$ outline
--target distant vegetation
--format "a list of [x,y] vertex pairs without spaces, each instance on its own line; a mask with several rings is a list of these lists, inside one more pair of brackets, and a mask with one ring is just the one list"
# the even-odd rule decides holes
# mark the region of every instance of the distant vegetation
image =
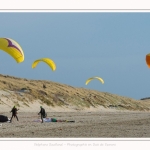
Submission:
[[[30,103],[34,103],[39,99],[41,104],[45,104],[52,107],[61,106],[67,107],[74,106],[79,109],[89,108],[90,107],[97,108],[98,106],[102,106],[105,108],[121,110],[130,110],[149,111],[150,109],[150,103],[145,101],[135,100],[134,99],[113,94],[106,92],[101,92],[99,91],[82,88],[72,87],[72,86],[55,82],[42,80],[32,80],[5,75],[0,75],[0,90],[10,94],[1,94],[0,97],[0,105],[5,105],[6,103],[7,98],[12,100],[14,104],[15,104],[19,107],[30,107]],[[5,101],[1,99],[4,97],[7,97]],[[143,100],[145,99],[140,99]]]

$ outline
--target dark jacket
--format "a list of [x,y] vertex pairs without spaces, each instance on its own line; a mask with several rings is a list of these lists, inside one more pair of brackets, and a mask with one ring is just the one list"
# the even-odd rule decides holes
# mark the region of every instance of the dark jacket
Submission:
[[43,108],[42,107],[39,113],[43,116],[45,116],[45,109]]
[[12,112],[13,115],[16,115],[18,110],[17,108],[12,108],[11,112]]

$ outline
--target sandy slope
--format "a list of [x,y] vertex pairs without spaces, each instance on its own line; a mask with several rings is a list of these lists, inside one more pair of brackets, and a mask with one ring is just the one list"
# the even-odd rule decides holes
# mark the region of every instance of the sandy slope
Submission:
[[72,111],[77,110],[81,110],[92,107],[96,108],[102,106],[106,108],[108,108],[120,110],[134,110],[149,111],[150,109],[150,103],[145,101],[146,100],[137,100],[127,97],[117,95],[106,92],[97,91],[95,90],[78,87],[73,87],[69,85],[64,84],[51,81],[39,80],[32,80],[5,75],[0,75],[0,110],[7,111],[14,105],[15,105],[21,109],[19,110],[26,111],[33,111],[37,109],[41,105],[42,105],[48,109],[55,109],[55,107],[71,109]]

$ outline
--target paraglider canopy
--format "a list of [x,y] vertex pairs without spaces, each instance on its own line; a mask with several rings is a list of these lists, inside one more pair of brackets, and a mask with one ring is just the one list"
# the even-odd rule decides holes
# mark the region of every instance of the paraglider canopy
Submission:
[[15,59],[17,63],[20,63],[24,61],[24,53],[21,47],[15,40],[8,38],[0,38],[0,49],[4,51],[10,55]]
[[95,79],[99,80],[102,84],[104,84],[104,80],[102,78],[98,77],[92,77],[88,79],[87,79],[85,84],[87,85],[91,80]]
[[9,121],[9,118],[7,116],[1,115],[0,116],[0,122],[5,122]]
[[146,62],[148,67],[150,68],[150,53],[146,55]]
[[40,58],[42,59],[35,60],[32,64],[32,68],[35,68],[39,62],[45,62],[53,71],[56,70],[56,66],[53,60],[52,60],[48,58]]

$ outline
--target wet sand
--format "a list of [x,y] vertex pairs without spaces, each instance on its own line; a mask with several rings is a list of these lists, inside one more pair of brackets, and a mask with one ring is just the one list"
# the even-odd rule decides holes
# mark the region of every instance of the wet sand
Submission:
[[[38,122],[33,122],[33,120],[40,118],[37,114],[37,112],[19,112],[18,116],[19,118],[19,122],[14,117],[12,123],[0,123],[0,137],[3,138],[59,138],[150,138],[150,112],[133,112],[125,111],[127,112],[113,111],[100,111],[98,112],[48,112],[48,117],[59,119],[68,120],[74,120],[76,123],[66,122],[46,122],[42,123]],[[7,116],[10,118],[12,114],[8,113],[0,113]]]

